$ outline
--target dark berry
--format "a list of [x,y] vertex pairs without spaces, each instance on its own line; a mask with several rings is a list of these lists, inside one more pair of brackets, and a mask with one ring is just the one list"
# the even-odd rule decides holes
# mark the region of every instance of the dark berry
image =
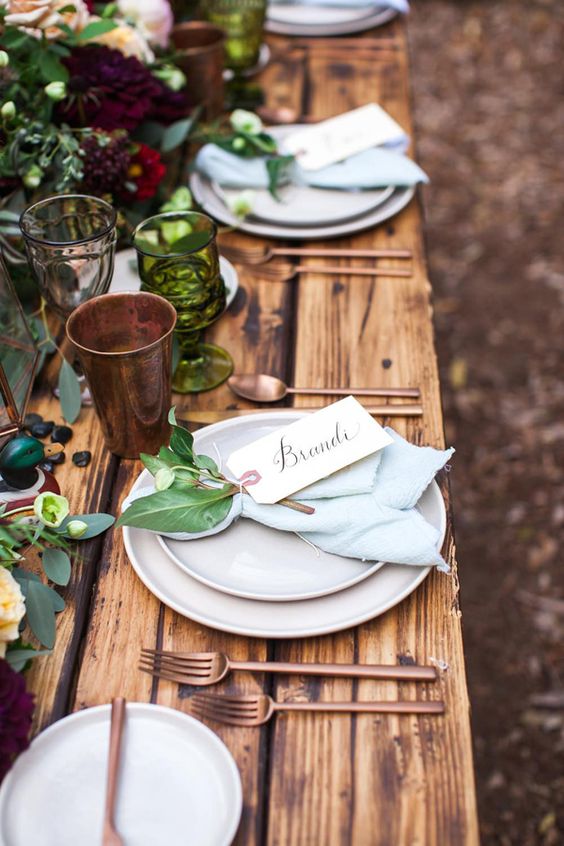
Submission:
[[46,460],[39,463],[38,467],[47,472],[52,473],[54,470],[54,465],[52,461],[50,460]]
[[24,427],[29,430],[35,425],[43,421],[42,415],[35,413],[27,413],[24,419]]
[[65,444],[71,439],[73,435],[73,431],[69,426],[63,425],[58,425],[53,428],[51,435],[51,441],[54,443],[58,443]]
[[90,462],[92,457],[91,452],[86,450],[87,451],[80,451],[73,453],[72,460],[75,465],[79,467],[86,467]]
[[32,435],[37,438],[44,438],[48,436],[52,431],[54,427],[54,421],[43,421],[35,424],[31,427],[30,431]]
[[62,450],[61,452],[53,455],[49,456],[48,460],[52,463],[56,465],[63,464],[67,458],[65,454]]
[[382,360],[382,365],[384,369],[389,369],[392,365],[392,360],[387,358],[386,358]]

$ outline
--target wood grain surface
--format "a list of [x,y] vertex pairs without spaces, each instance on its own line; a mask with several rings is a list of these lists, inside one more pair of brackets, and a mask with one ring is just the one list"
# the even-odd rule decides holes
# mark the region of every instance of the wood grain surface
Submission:
[[[453,568],[451,575],[435,573],[394,610],[356,629],[325,637],[272,642],[223,634],[196,624],[160,604],[141,583],[128,562],[119,530],[82,547],[82,561],[75,564],[67,595],[70,607],[59,618],[55,654],[36,661],[29,678],[38,700],[36,720],[38,730],[72,710],[107,702],[117,694],[139,701],[152,701],[188,712],[192,688],[152,680],[136,669],[141,645],[188,650],[223,650],[233,658],[342,662],[437,662],[444,668],[436,685],[279,677],[275,679],[234,673],[218,686],[218,692],[265,691],[281,699],[442,698],[447,703],[445,717],[283,714],[261,729],[214,728],[232,751],[241,772],[245,807],[236,843],[248,846],[471,846],[478,842],[468,698],[466,686],[454,546],[450,520],[444,551]],[[369,279],[307,275],[291,283],[265,281],[240,271],[240,288],[230,312],[208,331],[208,337],[229,348],[239,372],[269,372],[296,384],[328,386],[340,384],[420,386],[425,415],[415,420],[394,420],[395,428],[415,443],[443,446],[443,428],[419,203],[414,201],[399,215],[377,229],[332,243],[341,247],[406,247],[414,252],[414,274],[411,278]],[[286,106],[312,117],[324,118],[371,101],[378,101],[411,133],[408,56],[404,23],[397,21],[366,37],[385,40],[385,49],[370,48],[332,51],[331,45],[313,46],[272,37],[273,60],[260,78],[269,107]],[[116,513],[140,470],[139,462],[117,460],[105,450],[93,410],[83,409],[68,452],[88,448],[94,453],[91,465],[82,471],[67,460],[56,473],[74,511],[105,509]],[[249,408],[224,386],[204,395],[174,398],[180,415],[190,409]],[[49,419],[58,419],[60,413],[45,379],[31,406]],[[255,246],[261,242],[239,232],[226,237],[239,246]],[[443,477],[440,484],[448,503],[448,485]]]

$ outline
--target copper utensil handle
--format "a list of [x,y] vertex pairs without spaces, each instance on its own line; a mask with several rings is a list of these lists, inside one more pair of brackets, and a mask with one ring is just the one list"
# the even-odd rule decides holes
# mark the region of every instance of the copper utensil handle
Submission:
[[360,702],[317,702],[283,703],[273,702],[274,711],[298,711],[321,712],[359,713],[425,714],[442,714],[445,710],[444,702],[435,700],[429,701],[407,701]]
[[394,268],[375,268],[343,266],[307,265],[297,265],[292,269],[296,273],[309,273],[328,274],[349,275],[368,276],[409,277],[413,276],[412,271]]
[[437,677],[436,669],[432,666],[410,665],[366,665],[344,664],[328,664],[280,662],[242,662],[230,661],[229,665],[232,670],[245,670],[253,672],[268,672],[320,676],[335,676],[356,678],[389,679],[412,681],[436,681]]
[[413,398],[417,399],[421,396],[419,388],[387,388],[383,387],[379,388],[346,388],[342,387],[334,388],[319,388],[307,387],[309,388],[287,387],[287,393],[292,394],[317,395],[325,395],[346,396],[350,395],[363,396],[386,397],[396,397]]
[[113,839],[106,840],[108,826],[111,830],[114,825],[114,815],[117,791],[118,772],[120,759],[121,743],[125,715],[126,703],[125,698],[119,697],[112,699],[110,738],[105,811],[104,820],[104,829],[103,846],[107,843],[114,843]]
[[[294,412],[312,413],[320,410],[320,407],[271,407],[265,408],[238,409],[229,411],[218,410],[189,411],[181,422],[188,423],[210,423],[248,415],[277,411],[284,414]],[[377,406],[363,406],[369,414],[385,417],[404,417],[422,416],[423,410],[421,405],[411,404],[388,404]]]
[[412,259],[412,252],[405,249],[377,249],[329,248],[325,249],[319,248],[272,248],[273,255],[288,256],[332,257],[381,258],[399,258]]

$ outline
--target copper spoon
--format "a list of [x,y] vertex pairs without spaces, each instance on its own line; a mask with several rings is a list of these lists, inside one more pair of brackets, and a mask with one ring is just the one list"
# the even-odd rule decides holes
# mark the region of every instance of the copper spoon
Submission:
[[335,388],[289,387],[285,382],[278,378],[267,374],[235,374],[228,379],[227,383],[232,391],[239,396],[252,401],[268,403],[280,401],[289,394],[346,396],[350,395],[419,398],[420,394],[419,388],[345,388],[341,387]]
[[123,841],[115,827],[114,818],[120,757],[121,742],[125,717],[126,699],[121,697],[112,699],[110,738],[109,755],[107,777],[106,801],[102,842],[102,846],[123,846]]

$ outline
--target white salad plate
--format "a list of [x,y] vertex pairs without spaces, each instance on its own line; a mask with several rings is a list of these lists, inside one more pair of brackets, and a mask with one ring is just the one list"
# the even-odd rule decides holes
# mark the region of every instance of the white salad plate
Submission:
[[[205,846],[230,846],[237,829],[242,809],[242,790],[238,769],[228,749],[212,731],[196,719],[170,708],[142,703],[127,703],[116,807],[116,827],[127,846],[161,846],[166,843]],[[57,722],[36,737],[28,749],[20,755],[2,785],[0,792],[0,842],[4,846],[99,846],[102,837],[111,713],[111,705],[103,705],[75,713]]]
[[[343,630],[380,615],[400,602],[422,582],[431,568],[388,564],[380,567],[371,574],[364,573],[360,582],[323,595],[291,601],[266,601],[241,597],[217,589],[195,578],[166,553],[157,535],[142,529],[124,527],[123,534],[126,550],[131,563],[140,578],[153,594],[180,614],[212,628],[246,636],[273,638],[308,637]],[[438,549],[442,546],[446,525],[445,506],[438,486],[434,480],[419,500],[418,507],[425,519],[440,531]],[[293,415],[282,416],[273,412],[251,417],[255,436],[262,434],[261,425],[281,426],[293,421]],[[266,580],[269,559],[275,555],[280,533],[267,529],[269,542],[262,552]],[[246,422],[246,418],[236,418],[200,430],[199,434],[218,441],[223,427]],[[234,525],[224,532],[222,543],[233,544],[241,527]],[[291,538],[304,562],[306,544],[298,538]],[[133,490],[147,485],[148,475],[141,474],[133,486]],[[239,523],[252,530],[265,529],[243,519]],[[202,539],[201,544],[217,543],[218,535]],[[350,559],[342,559],[353,569],[360,563]],[[253,562],[252,579],[259,575]],[[184,541],[187,547],[200,541]],[[208,580],[213,578],[213,571],[204,575]],[[316,575],[321,580],[325,578],[320,570]],[[192,568],[196,567],[195,558],[189,563]],[[202,448],[204,442],[198,440],[198,448]],[[255,551],[260,559],[261,549]],[[260,588],[253,583],[255,592]]]
[[[243,518],[218,534],[194,540],[175,540],[169,537],[157,535],[157,539],[168,556],[192,577],[217,590],[245,598],[273,602],[299,601],[329,594],[349,587],[365,579],[382,566],[383,562],[366,562],[327,553],[317,549],[294,533],[276,530]],[[292,414],[272,412],[224,421],[203,428],[194,434],[196,450],[217,460],[219,454],[225,461],[232,452],[302,417],[303,413]],[[150,485],[153,477],[145,470],[139,478],[139,485]]]
[[397,16],[398,12],[392,8],[375,5],[370,7],[354,8],[345,4],[341,7],[331,7],[304,5],[297,3],[270,3],[268,7],[265,29],[272,33],[294,36],[335,36],[355,33],[383,25]]
[[[114,263],[114,271],[109,292],[135,291],[139,290],[141,283],[137,268],[136,251],[132,248],[116,252]],[[238,274],[233,265],[224,257],[220,255],[220,270],[226,286],[226,310],[230,307],[236,295],[239,285]]]

